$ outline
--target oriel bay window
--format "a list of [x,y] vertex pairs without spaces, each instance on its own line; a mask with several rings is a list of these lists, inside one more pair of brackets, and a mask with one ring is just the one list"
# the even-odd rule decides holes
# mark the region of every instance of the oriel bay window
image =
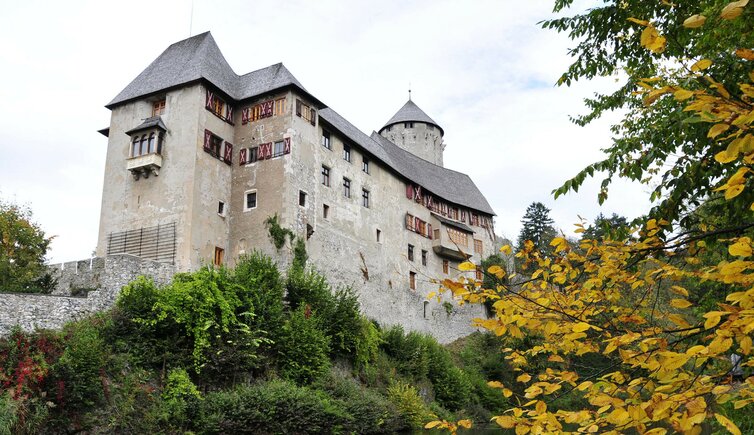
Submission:
[[130,173],[131,171],[136,181],[141,177],[147,178],[151,175],[158,175],[162,164],[162,158],[161,154],[163,149],[164,135],[167,129],[159,116],[154,116],[145,120],[138,126],[126,132],[130,137],[127,154],[129,158],[126,166]]

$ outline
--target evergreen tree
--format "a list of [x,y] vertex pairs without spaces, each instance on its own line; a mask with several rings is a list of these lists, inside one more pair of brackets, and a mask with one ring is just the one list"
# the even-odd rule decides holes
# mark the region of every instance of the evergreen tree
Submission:
[[582,240],[596,240],[601,241],[605,239],[623,240],[630,236],[630,227],[625,217],[614,213],[609,218],[600,213],[595,219],[593,224],[587,227],[582,235]]
[[527,240],[531,240],[534,244],[537,250],[544,254],[549,254],[552,250],[549,244],[552,239],[557,236],[557,230],[553,227],[554,221],[549,216],[550,209],[540,202],[534,202],[528,206],[521,222],[523,225],[517,241],[517,250],[521,250]]

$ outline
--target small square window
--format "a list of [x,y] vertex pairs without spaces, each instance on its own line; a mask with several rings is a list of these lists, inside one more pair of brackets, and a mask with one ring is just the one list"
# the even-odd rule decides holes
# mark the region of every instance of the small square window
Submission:
[[164,98],[153,103],[152,114],[152,116],[159,116],[164,114],[165,112],[166,103],[166,99]]
[[434,237],[433,235],[434,240],[439,240],[440,238],[440,229],[434,229]]
[[351,180],[347,178],[343,178],[343,193],[344,197],[349,198],[351,197]]
[[245,202],[244,211],[247,211],[253,209],[257,207],[257,192],[255,191],[250,191],[245,193]]
[[427,266],[428,262],[428,251],[424,250],[421,251],[421,256],[422,264],[423,266]]
[[449,261],[447,260],[443,260],[442,266],[443,268],[443,272],[444,274],[448,274],[449,272]]
[[379,244],[380,243],[382,242],[381,237],[381,231],[380,229],[376,229],[376,240]]
[[365,208],[369,208],[370,206],[370,193],[367,189],[362,189],[362,204]]
[[328,130],[323,130],[322,135],[322,146],[328,149],[331,149],[331,137],[330,132],[326,131]]
[[305,207],[306,205],[306,196],[307,196],[306,192],[302,191],[299,191],[299,206]]
[[329,211],[330,207],[326,204],[323,204],[323,218],[326,219],[329,217]]
[[321,175],[321,183],[325,186],[329,187],[330,185],[330,170],[331,169],[326,166],[322,166]]
[[408,244],[408,248],[407,253],[409,262],[410,261],[414,261],[414,246],[410,244]]
[[349,145],[345,145],[344,143],[343,150],[343,159],[348,162],[351,162],[351,148]]
[[276,141],[278,142],[274,142],[274,146],[272,158],[277,157],[284,155],[284,141]]
[[364,157],[362,164],[362,171],[368,174],[370,173],[370,167],[369,163],[371,162],[365,158]]
[[219,201],[218,204],[218,208],[217,212],[219,216],[225,217],[225,204],[223,201]]
[[475,253],[482,254],[483,252],[483,242],[482,240],[474,239],[474,249]]
[[416,273],[414,272],[410,272],[409,275],[409,281],[410,289],[412,290],[416,290]]

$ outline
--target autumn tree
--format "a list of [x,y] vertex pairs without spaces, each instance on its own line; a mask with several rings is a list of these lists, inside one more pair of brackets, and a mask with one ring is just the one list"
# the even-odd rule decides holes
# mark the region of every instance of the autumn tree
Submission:
[[32,221],[32,214],[29,208],[0,200],[0,291],[9,292],[36,292],[49,290],[42,280],[46,271],[44,263],[47,250],[52,238],[46,236],[39,226]]
[[[542,343],[526,349],[505,349],[506,357],[519,373],[516,386],[490,382],[517,405],[492,419],[503,428],[515,428],[516,433],[638,433],[651,434],[711,432],[713,424],[737,435],[742,432],[724,410],[747,410],[754,401],[754,376],[735,386],[730,383],[732,353],[740,355],[746,371],[754,365],[752,334],[754,330],[754,253],[751,236],[754,195],[750,180],[754,158],[754,55],[754,9],[747,0],[686,2],[606,1],[602,5],[576,15],[545,22],[544,26],[568,33],[577,42],[571,53],[576,59],[559,83],[567,85],[578,79],[615,75],[621,83],[616,91],[587,100],[590,112],[574,120],[583,125],[614,109],[623,109],[625,118],[613,128],[615,141],[605,149],[606,159],[589,166],[554,192],[556,197],[579,187],[588,177],[605,172],[599,200],[604,202],[613,176],[654,184],[652,199],[658,201],[632,236],[621,239],[583,237],[577,250],[559,236],[550,242],[556,256],[542,258],[530,243],[516,255],[537,265],[516,290],[504,285],[505,271],[493,265],[485,272],[500,280],[495,289],[485,289],[480,280],[464,276],[441,283],[456,297],[469,304],[493,300],[494,318],[476,320],[476,326],[514,338],[536,334]],[[717,287],[720,291],[713,304],[698,305],[686,287],[700,284]],[[584,375],[572,363],[589,354],[605,356],[607,362],[600,370]],[[711,224],[720,217],[713,207],[706,214],[695,211],[714,201],[726,203],[727,214],[722,227]],[[573,395],[583,406],[558,410],[556,398]],[[529,361],[546,356],[548,367],[535,371]],[[572,0],[556,0],[555,11],[566,11]],[[445,421],[431,424],[455,431],[459,424]],[[472,272],[477,266],[463,262],[458,269]],[[738,424],[752,424],[746,416]],[[587,231],[581,224],[576,232]]]

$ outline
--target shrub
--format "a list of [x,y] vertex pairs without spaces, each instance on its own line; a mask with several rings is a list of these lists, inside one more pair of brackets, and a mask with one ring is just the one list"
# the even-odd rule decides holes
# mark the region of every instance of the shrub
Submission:
[[356,339],[354,363],[357,368],[366,368],[377,359],[379,351],[379,346],[382,341],[381,334],[376,324],[364,316],[360,316],[359,332]]
[[343,403],[329,398],[324,393],[305,387],[299,387],[283,380],[275,380],[269,382],[250,386],[238,387],[234,390],[208,394],[200,406],[199,416],[194,423],[196,429],[206,433],[255,433],[278,434],[301,433],[340,433],[354,419],[343,410]]
[[351,288],[342,288],[337,290],[328,302],[319,307],[313,306],[315,312],[322,321],[322,328],[330,339],[331,355],[349,357],[355,360],[357,343],[361,337],[362,325],[359,302],[355,293]]
[[320,323],[311,313],[307,306],[303,306],[292,313],[290,317],[282,329],[280,340],[280,369],[282,376],[299,384],[308,384],[326,374],[330,367],[329,352],[329,339],[319,327]]
[[313,270],[305,270],[301,268],[292,267],[288,270],[288,274],[286,282],[286,299],[291,310],[295,310],[300,306],[308,304],[314,311],[321,312],[328,312],[332,310],[333,298],[330,287],[325,278],[325,277]]
[[413,332],[406,334],[401,326],[394,326],[382,332],[382,338],[383,342],[381,347],[385,352],[395,360],[398,371],[402,374],[420,379],[426,378],[429,371],[429,362],[426,350],[426,343],[427,341],[423,335]]
[[0,435],[10,435],[16,432],[15,428],[18,421],[18,413],[19,403],[13,399],[12,391],[7,391],[0,395]]
[[283,323],[283,298],[284,294],[282,279],[275,263],[268,257],[257,251],[241,256],[234,270],[234,279],[243,289],[239,295],[243,311],[253,311],[254,317],[247,322],[252,329],[265,329],[272,338],[276,337]]
[[400,381],[395,381],[387,388],[387,396],[389,401],[397,408],[400,415],[409,423],[412,428],[418,429],[422,428],[426,422],[436,419],[437,417],[428,407],[427,405],[419,395],[417,390],[410,384]]
[[64,352],[53,368],[56,377],[64,388],[66,405],[75,408],[89,407],[99,402],[103,397],[102,379],[106,358],[107,350],[99,333],[99,326],[101,318],[94,317],[74,323],[67,324],[64,333],[66,342]]

